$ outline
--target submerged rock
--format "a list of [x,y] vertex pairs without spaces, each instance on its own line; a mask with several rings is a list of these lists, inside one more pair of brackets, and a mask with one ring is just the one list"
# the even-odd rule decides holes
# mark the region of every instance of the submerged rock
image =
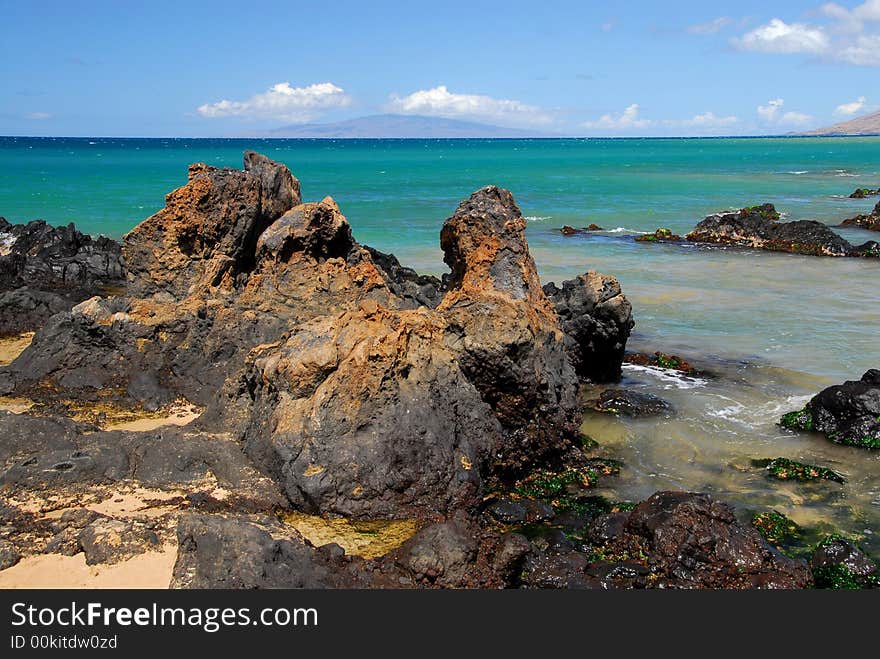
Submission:
[[699,223],[686,237],[690,242],[716,244],[821,256],[849,256],[853,246],[825,225],[819,222],[805,220],[782,223],[778,222],[779,215],[771,203],[762,205],[744,208],[737,212],[721,213],[709,216]]
[[102,236],[95,239],[76,230],[73,224],[63,227],[52,227],[41,220],[33,221],[25,225],[13,225],[0,217],[0,336],[16,334],[37,329],[52,315],[71,308],[74,304],[99,293],[118,288],[124,284],[125,268],[119,243]]
[[865,373],[859,381],[848,381],[843,384],[829,387],[817,394],[802,410],[789,413],[782,417],[780,424],[791,429],[813,431],[824,434],[827,438],[836,443],[872,449],[880,448],[880,369],[871,369]]
[[852,226],[880,232],[880,202],[878,202],[870,213],[858,215],[852,218],[847,219],[842,222],[840,226]]
[[668,228],[659,228],[653,233],[636,236],[635,239],[638,242],[656,242],[660,243],[665,242],[675,243],[684,241],[684,238],[675,234]]
[[588,407],[599,412],[634,417],[643,417],[663,415],[670,415],[673,411],[672,406],[667,402],[652,394],[625,389],[614,388],[603,391],[598,398],[587,402]]
[[683,358],[678,356],[657,351],[651,355],[644,353],[627,353],[624,358],[624,362],[630,364],[644,366],[648,366],[670,370],[675,370],[689,376],[707,376],[707,373],[698,369],[693,366]]
[[594,223],[590,223],[587,227],[577,228],[567,225],[563,226],[560,230],[563,236],[569,236],[581,234],[585,234],[597,231],[601,231],[605,229]]
[[775,510],[755,514],[752,519],[752,525],[768,542],[781,551],[800,541],[802,536],[802,530],[798,524],[783,514]]
[[842,475],[828,468],[803,463],[782,457],[766,460],[756,460],[752,462],[754,466],[765,469],[769,477],[779,480],[788,481],[806,482],[820,480],[827,480],[843,484],[847,481]]

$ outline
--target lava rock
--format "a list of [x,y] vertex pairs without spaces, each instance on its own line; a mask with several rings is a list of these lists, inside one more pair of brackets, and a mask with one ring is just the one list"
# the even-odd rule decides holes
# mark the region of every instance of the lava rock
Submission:
[[606,533],[620,533],[601,547],[601,555],[612,558],[616,556],[643,557],[639,562],[651,570],[650,587],[681,588],[727,588],[740,589],[763,588],[806,588],[812,584],[812,576],[805,562],[787,558],[769,546],[756,530],[739,522],[730,507],[714,500],[710,495],[682,492],[658,492],[631,510],[624,525],[617,524],[607,527]]
[[675,234],[668,228],[658,228],[652,233],[637,236],[634,241],[641,242],[664,243],[675,243],[684,241],[684,238],[679,235]]
[[812,556],[810,564],[816,581],[816,587],[821,588],[860,587],[880,586],[880,567],[860,549],[847,539],[837,536],[832,536],[819,543]]
[[863,214],[844,220],[840,226],[852,226],[880,232],[880,202],[878,202],[870,213],[866,214]]
[[698,224],[686,237],[689,242],[717,244],[810,255],[833,256],[849,256],[853,246],[824,224],[814,221],[798,221],[783,223],[778,222],[779,215],[771,203],[758,206],[744,208],[737,212],[710,215]]
[[261,588],[352,588],[357,586],[357,580],[343,569],[340,561],[314,548],[292,529],[281,527],[267,518],[224,517],[201,515],[186,515],[181,518],[178,527],[178,556],[174,567],[171,587],[179,589],[230,588],[250,589]]
[[14,545],[9,542],[4,540],[0,540],[0,570],[4,570],[17,564],[21,559],[21,555]]
[[589,272],[573,280],[563,281],[561,289],[551,282],[544,286],[543,290],[553,305],[559,318],[560,326],[567,336],[566,345],[571,362],[580,377],[595,382],[611,382],[619,380],[626,344],[634,324],[631,305],[622,292],[618,280],[613,277],[594,272]]
[[865,373],[859,381],[848,381],[842,384],[829,387],[820,392],[802,410],[785,414],[779,424],[789,428],[823,433],[827,438],[836,443],[872,449],[880,448],[880,369],[871,369]]
[[0,217],[0,336],[17,334],[38,329],[54,314],[69,309],[77,303],[99,293],[119,289],[125,282],[125,266],[120,244],[103,236],[95,239],[78,231],[73,224],[63,227],[52,227],[40,219],[24,225],[13,225]]
[[614,388],[603,391],[598,398],[587,403],[592,409],[600,412],[635,417],[659,416],[663,415],[667,416],[673,414],[673,408],[669,403],[654,395],[631,390]]

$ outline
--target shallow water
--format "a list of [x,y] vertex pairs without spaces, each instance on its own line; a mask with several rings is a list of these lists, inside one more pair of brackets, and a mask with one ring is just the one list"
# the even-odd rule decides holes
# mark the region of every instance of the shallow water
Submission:
[[[543,279],[559,281],[592,269],[617,276],[633,305],[637,324],[630,348],[674,352],[718,375],[714,380],[681,384],[667,374],[627,368],[629,383],[668,399],[678,410],[673,419],[636,421],[588,417],[585,430],[624,459],[626,466],[614,485],[616,498],[639,499],[663,487],[711,491],[746,511],[773,507],[804,524],[826,524],[860,536],[864,545],[880,555],[880,453],[836,446],[820,437],[789,433],[774,425],[782,413],[798,407],[825,385],[859,377],[869,367],[880,367],[879,262],[635,243],[631,236],[663,226],[684,234],[709,212],[772,201],[787,219],[816,219],[832,224],[872,208],[878,199],[847,199],[854,187],[880,187],[880,138],[826,139],[552,140],[91,140],[0,138],[0,214],[16,222],[42,217],[55,224],[75,221],[82,230],[118,237],[163,205],[164,193],[186,181],[186,164],[195,161],[240,167],[242,149],[253,148],[288,164],[301,180],[305,199],[334,195],[360,241],[396,254],[403,263],[437,275],[445,270],[438,244],[441,223],[472,190],[492,182],[511,189],[528,220],[527,238]],[[825,465],[844,473],[849,483],[794,484],[770,481],[749,463],[752,458],[779,456]],[[608,231],[565,238],[557,230],[563,225],[585,226],[594,221]],[[876,233],[853,229],[840,232],[854,243],[879,238]]]
[[[626,463],[620,477],[607,482],[607,487],[599,491],[613,500],[639,501],[660,489],[702,490],[736,506],[740,518],[749,519],[753,513],[771,509],[784,513],[802,526],[844,532],[858,538],[864,547],[876,555],[880,552],[878,513],[880,509],[880,452],[835,445],[819,435],[794,433],[775,425],[782,413],[802,407],[816,390],[830,383],[828,379],[764,364],[707,360],[698,366],[714,370],[714,378],[677,378],[667,371],[625,366],[624,385],[660,396],[672,404],[676,412],[668,419],[629,419],[591,413],[586,418],[582,430],[600,442],[605,451]],[[824,481],[806,483],[784,482],[769,479],[764,469],[751,465],[754,459],[782,457],[833,468],[847,479],[846,484]],[[595,396],[594,390],[587,390],[585,397]]]

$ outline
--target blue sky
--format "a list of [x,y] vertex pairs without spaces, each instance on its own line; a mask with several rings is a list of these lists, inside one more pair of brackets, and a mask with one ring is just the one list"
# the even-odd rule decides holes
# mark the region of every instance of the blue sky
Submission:
[[0,135],[221,136],[254,133],[287,124],[330,121],[385,112],[441,116],[556,133],[583,135],[663,135],[776,134],[826,125],[880,109],[880,0],[861,2],[616,2],[435,2],[295,2],[158,0],[142,3],[67,0],[35,2],[0,0],[0,58]]

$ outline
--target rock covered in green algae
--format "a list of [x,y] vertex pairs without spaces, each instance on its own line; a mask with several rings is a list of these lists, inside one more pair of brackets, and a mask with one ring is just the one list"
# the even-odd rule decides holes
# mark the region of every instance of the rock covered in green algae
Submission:
[[827,480],[839,483],[846,483],[845,478],[837,472],[827,468],[803,463],[789,459],[780,457],[769,460],[757,460],[753,461],[754,466],[765,468],[769,477],[781,480],[804,482],[819,480]]
[[789,546],[801,539],[802,531],[798,524],[783,514],[776,511],[765,511],[754,515],[752,519],[752,526],[770,543],[778,549]]
[[858,547],[852,542],[838,535],[831,535],[822,540],[816,547],[811,560],[811,568],[813,572],[816,587],[826,589],[859,589],[880,587],[880,567]]
[[865,373],[859,381],[848,381],[842,384],[829,387],[818,394],[801,410],[787,413],[780,419],[780,425],[790,429],[820,432],[835,443],[871,449],[880,449],[880,369],[871,369]]
[[638,235],[635,239],[637,242],[680,242],[684,240],[682,236],[675,234],[668,228],[657,228],[653,234]]

